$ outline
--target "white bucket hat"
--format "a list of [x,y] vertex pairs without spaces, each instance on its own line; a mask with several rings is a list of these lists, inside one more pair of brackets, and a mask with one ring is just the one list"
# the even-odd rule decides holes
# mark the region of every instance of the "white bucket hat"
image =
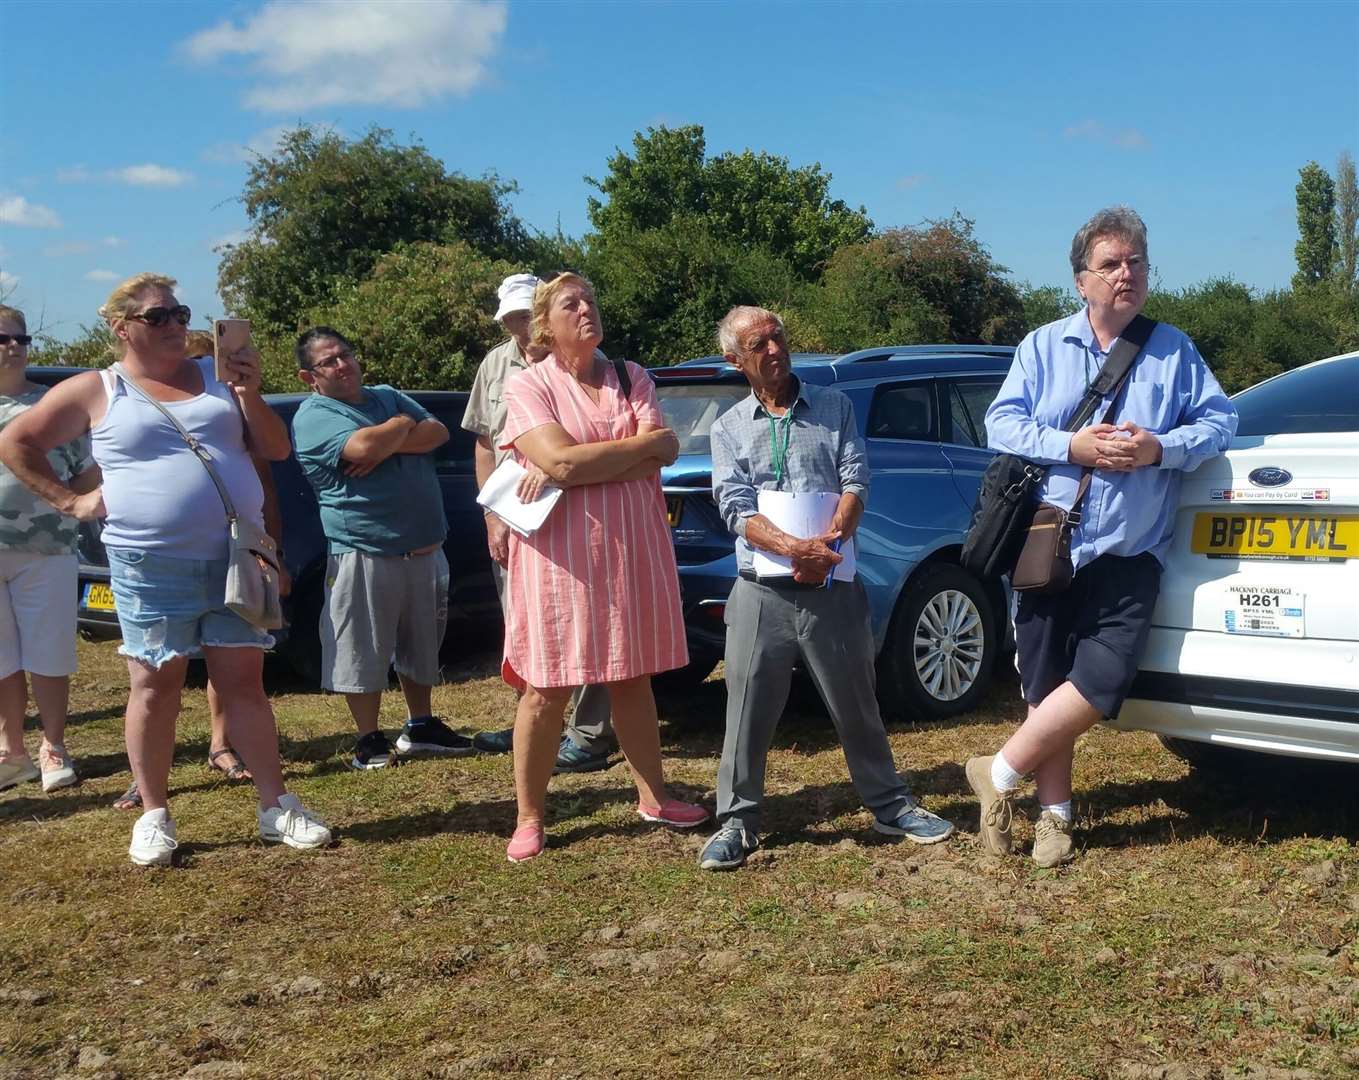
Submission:
[[531,311],[532,307],[534,292],[541,280],[532,274],[522,273],[511,275],[505,278],[498,288],[499,307],[494,317],[498,321],[502,320],[506,315],[518,311]]

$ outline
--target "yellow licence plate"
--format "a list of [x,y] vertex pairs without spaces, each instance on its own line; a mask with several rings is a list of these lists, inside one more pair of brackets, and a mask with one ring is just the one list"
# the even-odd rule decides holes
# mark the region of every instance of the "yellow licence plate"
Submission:
[[683,496],[666,496],[667,520],[671,528],[678,526],[682,516],[683,508]]
[[1306,513],[1289,514],[1198,513],[1195,517],[1190,550],[1211,558],[1232,558],[1299,561],[1341,561],[1359,557],[1359,516]]
[[88,583],[85,588],[83,602],[83,606],[88,609],[104,611],[115,611],[114,597],[109,586],[101,583]]

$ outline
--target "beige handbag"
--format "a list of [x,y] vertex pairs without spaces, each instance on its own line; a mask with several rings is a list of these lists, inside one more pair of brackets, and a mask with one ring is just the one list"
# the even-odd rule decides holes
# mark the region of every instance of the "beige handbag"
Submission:
[[172,414],[140,387],[116,362],[110,368],[144,399],[160,411],[171,423],[206,470],[216,487],[224,507],[229,534],[229,550],[224,605],[255,627],[266,631],[284,626],[280,599],[279,560],[274,540],[250,521],[237,515],[230,497],[207,452],[197,438],[187,431]]

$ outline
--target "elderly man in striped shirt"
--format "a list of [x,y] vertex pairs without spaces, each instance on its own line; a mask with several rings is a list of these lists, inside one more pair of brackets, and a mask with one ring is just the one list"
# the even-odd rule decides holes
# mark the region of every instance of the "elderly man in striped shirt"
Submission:
[[[793,374],[782,322],[772,311],[737,306],[723,320],[717,332],[724,357],[747,377],[752,393],[721,416],[711,429],[714,491],[724,521],[735,534],[739,574],[727,603],[726,674],[728,697],[725,738],[718,779],[718,830],[705,844],[698,859],[705,870],[736,869],[758,847],[766,760],[770,742],[788,696],[793,665],[800,660],[817,686],[836,726],[855,788],[874,816],[873,829],[926,845],[948,839],[954,826],[923,808],[896,771],[875,695],[874,650],[866,597],[860,581],[833,578],[841,544],[851,540],[864,510],[870,476],[850,400],[837,390],[804,384]],[[760,492],[829,493],[839,497],[830,524],[823,535],[807,538],[790,535],[760,510]],[[756,550],[787,560],[792,574],[756,574]]]

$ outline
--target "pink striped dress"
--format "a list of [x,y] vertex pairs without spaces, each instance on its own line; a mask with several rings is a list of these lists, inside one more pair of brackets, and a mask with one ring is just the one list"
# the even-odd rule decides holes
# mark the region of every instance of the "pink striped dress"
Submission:
[[[513,686],[560,687],[619,681],[683,666],[688,660],[675,558],[658,477],[567,488],[541,528],[531,537],[509,536],[508,595],[503,676]],[[598,405],[553,355],[508,379],[504,396],[508,416],[499,442],[510,448],[523,433],[555,421],[579,444],[635,436],[639,424],[665,426],[653,383],[640,366],[628,363],[632,392],[625,400],[611,364],[607,367]],[[516,460],[528,463],[516,448]]]

